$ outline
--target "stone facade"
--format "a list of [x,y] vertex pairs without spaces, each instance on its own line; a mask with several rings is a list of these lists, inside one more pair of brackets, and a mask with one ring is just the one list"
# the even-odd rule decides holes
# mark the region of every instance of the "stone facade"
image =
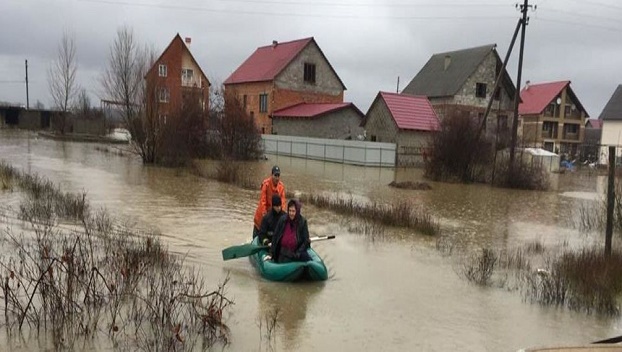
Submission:
[[[489,100],[494,94],[493,89],[498,71],[500,70],[502,63],[499,62],[495,51],[489,53],[465,83],[456,95],[449,97],[428,97],[441,121],[458,107],[462,111],[469,111],[472,118],[480,118],[485,112]],[[494,99],[487,121],[486,131],[495,131],[498,119],[502,120],[502,125],[511,128],[511,122],[514,115],[514,98],[507,86],[500,84],[498,99]],[[486,85],[486,93],[485,97],[478,97],[476,93],[478,83]]]
[[[278,74],[275,79],[275,86],[281,89],[299,92],[305,92],[312,93],[312,96],[325,95],[336,97],[342,95],[344,88],[341,82],[315,42],[311,41],[288,65],[285,69]],[[304,81],[304,63],[315,64],[315,83],[310,83]]]
[[399,130],[386,104],[383,99],[379,98],[375,100],[367,114],[367,119],[365,126],[366,139],[371,141],[380,142],[392,143],[396,144],[397,154],[397,166],[422,166],[423,162],[423,156],[432,136],[432,132],[405,130]]
[[296,118],[274,117],[272,123],[273,133],[278,135],[297,136],[321,138],[334,139],[356,139],[358,135],[363,135],[363,128],[360,126],[362,118],[358,111],[351,107],[348,107],[313,118]]

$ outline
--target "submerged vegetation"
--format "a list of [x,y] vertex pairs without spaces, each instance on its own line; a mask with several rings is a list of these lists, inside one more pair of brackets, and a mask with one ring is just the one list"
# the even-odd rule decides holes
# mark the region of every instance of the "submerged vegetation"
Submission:
[[84,193],[76,194],[64,193],[50,182],[39,177],[21,173],[6,164],[0,164],[0,178],[18,186],[25,193],[19,211],[6,209],[5,217],[20,221],[24,230],[18,233],[8,226],[1,234],[4,251],[0,257],[0,279],[2,283],[5,323],[9,333],[29,331],[39,336],[51,336],[55,349],[75,349],[80,342],[87,343],[106,336],[115,348],[133,350],[176,351],[204,349],[216,343],[229,343],[229,329],[222,317],[233,302],[226,297],[226,279],[214,290],[208,290],[204,281],[195,270],[184,265],[183,260],[171,254],[159,240],[156,233],[145,233],[114,220],[104,210],[92,211]]
[[[431,215],[421,210],[417,209],[410,203],[403,201],[387,205],[376,203],[367,204],[355,202],[353,198],[345,199],[322,195],[314,194],[303,194],[297,197],[303,202],[314,205],[322,208],[326,208],[342,215],[354,216],[388,226],[392,226],[412,228],[425,235],[435,235],[439,233],[440,229],[440,225],[433,219]],[[288,194],[286,198],[293,198],[294,194]]]
[[[509,252],[496,253],[486,248],[467,256],[462,263],[460,274],[469,281],[479,285],[486,286],[496,284],[521,291],[524,299],[538,304],[564,307],[573,310],[603,315],[618,315],[622,313],[619,299],[622,295],[622,253],[616,250],[608,257],[601,248],[590,248],[578,250],[563,249],[559,252],[549,251],[539,242],[535,242]],[[535,263],[542,266],[534,269]]]

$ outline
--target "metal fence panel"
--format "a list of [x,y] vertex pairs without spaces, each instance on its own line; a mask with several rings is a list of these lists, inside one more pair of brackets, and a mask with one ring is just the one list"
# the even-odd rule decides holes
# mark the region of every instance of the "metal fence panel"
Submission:
[[271,135],[262,135],[262,139],[264,151],[269,154],[284,155],[303,158],[328,161],[349,164],[369,166],[373,166],[394,167],[396,159],[396,145],[391,143],[385,143],[361,141],[326,139],[291,136]]

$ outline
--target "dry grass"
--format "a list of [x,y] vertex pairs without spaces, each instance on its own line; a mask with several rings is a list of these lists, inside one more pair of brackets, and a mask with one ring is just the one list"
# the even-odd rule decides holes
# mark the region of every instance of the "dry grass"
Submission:
[[486,286],[492,281],[490,280],[499,261],[499,257],[493,250],[486,248],[482,248],[480,252],[475,254],[464,263],[461,273],[468,280],[482,286]]
[[[388,226],[404,227],[411,228],[423,234],[432,236],[438,234],[440,230],[439,224],[434,220],[430,214],[414,208],[410,203],[401,201],[395,204],[385,205],[377,203],[363,204],[355,202],[353,198],[346,199],[314,194],[303,194],[298,197],[303,203],[307,203],[322,208],[326,208],[342,215],[355,216],[366,220],[376,222]],[[288,199],[295,196],[292,194],[287,194]]]
[[[233,302],[226,298],[225,290],[227,279],[215,290],[207,290],[205,283],[195,270],[184,265],[183,260],[169,253],[159,240],[157,234],[140,232],[116,222],[104,211],[92,212],[84,194],[73,195],[63,193],[49,182],[35,176],[25,175],[12,170],[13,177],[27,196],[14,217],[24,219],[30,231],[17,236],[9,227],[2,234],[6,253],[0,259],[0,279],[4,300],[5,323],[9,333],[29,331],[35,335],[50,334],[56,349],[72,349],[79,340],[108,337],[117,348],[128,350],[171,351],[187,351],[229,341],[229,330],[223,319],[223,313]],[[59,226],[58,219],[72,219],[72,225]],[[1,168],[7,173],[6,164]]]

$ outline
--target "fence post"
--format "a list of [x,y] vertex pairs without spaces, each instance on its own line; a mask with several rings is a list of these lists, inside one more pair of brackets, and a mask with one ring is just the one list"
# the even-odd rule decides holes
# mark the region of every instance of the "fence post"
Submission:
[[609,166],[608,181],[607,204],[606,232],[605,245],[605,256],[609,257],[611,254],[612,239],[613,225],[613,218],[615,197],[614,182],[615,178],[616,156],[616,148],[612,146],[609,146]]

